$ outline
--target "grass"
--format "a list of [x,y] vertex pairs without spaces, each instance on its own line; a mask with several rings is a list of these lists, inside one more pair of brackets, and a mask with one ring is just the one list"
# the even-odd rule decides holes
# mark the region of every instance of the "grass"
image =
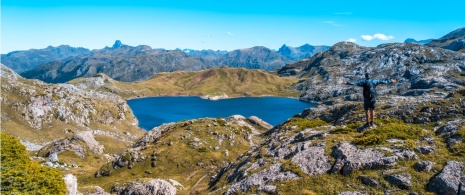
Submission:
[[389,139],[396,139],[407,140],[416,139],[420,138],[423,134],[422,129],[417,125],[407,124],[401,121],[393,119],[378,119],[374,122],[378,124],[378,127],[370,130],[363,133],[363,135],[357,137],[354,141],[355,144],[368,146],[373,145],[378,145],[383,144]]

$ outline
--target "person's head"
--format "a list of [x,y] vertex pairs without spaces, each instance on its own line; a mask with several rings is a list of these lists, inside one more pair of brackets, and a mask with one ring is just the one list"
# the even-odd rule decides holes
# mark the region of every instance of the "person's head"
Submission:
[[365,78],[367,79],[371,78],[369,76],[369,73],[365,73]]

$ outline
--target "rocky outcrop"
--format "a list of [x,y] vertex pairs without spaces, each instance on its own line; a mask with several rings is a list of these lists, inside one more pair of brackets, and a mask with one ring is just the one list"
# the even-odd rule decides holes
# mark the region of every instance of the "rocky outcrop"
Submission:
[[243,192],[247,191],[251,188],[257,186],[262,190],[268,193],[274,193],[276,188],[272,186],[268,185],[269,183],[288,180],[295,179],[299,178],[299,176],[292,172],[283,170],[282,165],[278,163],[270,166],[270,167],[259,172],[251,175],[248,177],[232,185],[225,194],[227,195],[234,194],[241,191]]
[[77,132],[74,136],[67,138],[55,141],[44,147],[39,151],[39,155],[43,155],[51,158],[54,156],[56,156],[64,151],[71,151],[81,158],[85,158],[87,154],[87,150],[89,150],[93,153],[97,155],[102,154],[104,150],[104,146],[97,142],[95,139],[92,131],[80,131],[82,132]]
[[310,147],[299,152],[292,157],[291,161],[296,164],[300,167],[302,171],[308,175],[318,175],[323,174],[330,170],[331,168],[331,163],[329,157],[325,155],[325,149],[324,145],[320,145],[318,146]]
[[263,128],[267,129],[271,129],[273,126],[259,118],[255,116],[251,116],[247,118],[252,124],[257,125]]
[[355,146],[346,142],[344,142],[337,145],[333,150],[332,154],[336,161],[331,169],[331,173],[342,173],[343,175],[347,175],[356,170],[371,169],[379,169],[389,167],[397,164],[397,156],[387,156],[383,153],[375,149],[368,149],[360,150]]
[[83,195],[111,195],[111,194],[107,192],[102,188],[98,186],[95,186],[95,191],[91,193],[86,193]]
[[454,51],[458,51],[465,52],[465,27],[463,27],[455,30],[442,37],[438,39],[433,40],[429,43],[426,45],[433,47],[439,47],[447,49]]
[[[399,43],[386,44],[380,45],[374,48],[360,46],[353,43],[345,42],[334,44],[328,51],[316,55],[311,58],[287,65],[279,70],[278,74],[284,76],[294,76],[305,79],[294,86],[294,88],[301,91],[301,99],[306,101],[317,102],[331,101],[333,97],[343,97],[346,99],[353,99],[352,94],[361,94],[361,88],[342,85],[342,81],[355,81],[363,78],[365,72],[369,72],[372,78],[379,79],[398,79],[397,83],[393,85],[378,85],[377,90],[380,97],[386,94],[413,95],[418,92],[432,94],[436,94],[433,92],[452,91],[465,85],[462,81],[464,79],[458,74],[450,74],[465,71],[465,54],[444,49],[408,43],[407,44]],[[442,90],[435,90],[438,88]]]
[[429,161],[420,161],[422,162],[418,162],[414,164],[414,169],[420,172],[422,171],[424,172],[428,172],[433,168],[431,167],[435,164],[433,162]]
[[382,184],[378,179],[363,175],[359,176],[358,178],[363,184],[373,187],[381,187],[382,185]]
[[[427,190],[438,194],[449,195],[454,195],[458,194],[459,183],[465,179],[465,173],[464,162],[449,161],[439,173],[432,178],[426,187]],[[460,194],[465,193],[465,188],[462,187]]]
[[159,194],[168,195],[174,195],[177,193],[177,189],[168,182],[164,180],[158,179],[154,179],[143,183],[138,181],[137,181],[121,184],[116,184],[113,188],[112,186],[111,192],[120,195],[128,194],[135,195]]

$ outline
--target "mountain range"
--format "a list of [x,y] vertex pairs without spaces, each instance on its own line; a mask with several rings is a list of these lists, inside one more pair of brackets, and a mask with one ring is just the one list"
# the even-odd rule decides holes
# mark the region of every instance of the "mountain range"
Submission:
[[[252,69],[259,69],[270,71],[283,67],[284,65],[309,56],[329,48],[328,46],[313,46],[306,44],[300,47],[290,47],[283,45],[278,52],[261,46],[230,51],[196,50],[187,49],[183,50],[178,49],[174,50],[154,49],[146,45],[142,45],[134,47],[122,44],[118,39],[113,46],[91,51],[86,49],[81,48],[72,50],[60,51],[53,47],[41,50],[32,50],[12,52],[2,56],[2,62],[25,77],[37,79],[51,83],[62,83],[80,77],[89,77],[99,73],[103,73],[119,81],[138,81],[145,80],[159,72],[169,72],[181,70],[186,71],[196,71],[225,65],[231,67],[240,67]],[[68,46],[59,46],[65,48],[72,48]],[[58,58],[55,53],[60,53]]]

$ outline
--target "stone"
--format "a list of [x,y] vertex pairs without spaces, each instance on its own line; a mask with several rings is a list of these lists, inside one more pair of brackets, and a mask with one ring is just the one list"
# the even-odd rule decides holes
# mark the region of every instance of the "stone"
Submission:
[[358,177],[358,178],[363,184],[373,187],[377,188],[382,186],[382,185],[378,179],[372,178],[368,176],[361,175],[361,176]]
[[[464,162],[449,161],[438,174],[434,176],[426,186],[426,190],[432,192],[443,195],[458,195],[458,189],[460,181],[464,179]],[[465,188],[462,187],[460,193],[465,195]]]
[[255,116],[250,116],[252,117],[247,118],[252,124],[257,125],[261,127],[266,129],[270,129],[274,127],[273,126],[259,118]]
[[366,195],[368,194],[364,192],[354,191],[345,191],[338,194],[339,195]]
[[84,195],[111,195],[111,194],[107,192],[106,193],[104,189],[99,186],[95,186],[94,189],[96,190],[92,193],[87,193]]
[[415,147],[415,151],[420,153],[423,154],[431,154],[435,152],[435,148],[432,146],[417,146],[419,147]]
[[156,162],[154,161],[151,162],[151,167],[156,167]]
[[433,162],[429,161],[423,161],[419,162],[416,162],[413,167],[414,167],[415,170],[421,172],[428,172],[433,168],[431,167],[435,164]]
[[390,183],[402,189],[410,189],[411,185],[411,175],[407,173],[403,173],[405,174],[401,174],[389,175],[385,176],[385,179]]
[[308,175],[317,175],[325,173],[331,169],[331,163],[329,157],[325,155],[325,147],[323,146],[317,146],[313,147],[310,147],[299,152],[295,155],[292,157],[291,161],[296,164],[300,167],[302,171]]
[[383,153],[375,149],[370,149],[359,150],[356,146],[351,144],[347,142],[342,142],[333,148],[332,154],[336,161],[329,173],[339,173],[341,170],[343,175],[347,175],[356,170],[375,169],[379,169],[389,167],[397,164],[398,156],[387,156]]
[[45,163],[45,165],[49,167],[53,167],[53,163],[48,161],[48,162]]
[[67,191],[67,195],[77,195],[78,193],[77,187],[78,187],[77,179],[74,175],[70,174],[68,174],[63,177],[63,179],[64,179]]
[[393,151],[395,156],[396,156],[400,159],[409,160],[415,160],[419,158],[412,149],[399,149],[401,150],[397,150]]
[[49,158],[50,162],[55,162],[59,161],[58,158],[58,157],[57,153],[53,153],[49,155]]

